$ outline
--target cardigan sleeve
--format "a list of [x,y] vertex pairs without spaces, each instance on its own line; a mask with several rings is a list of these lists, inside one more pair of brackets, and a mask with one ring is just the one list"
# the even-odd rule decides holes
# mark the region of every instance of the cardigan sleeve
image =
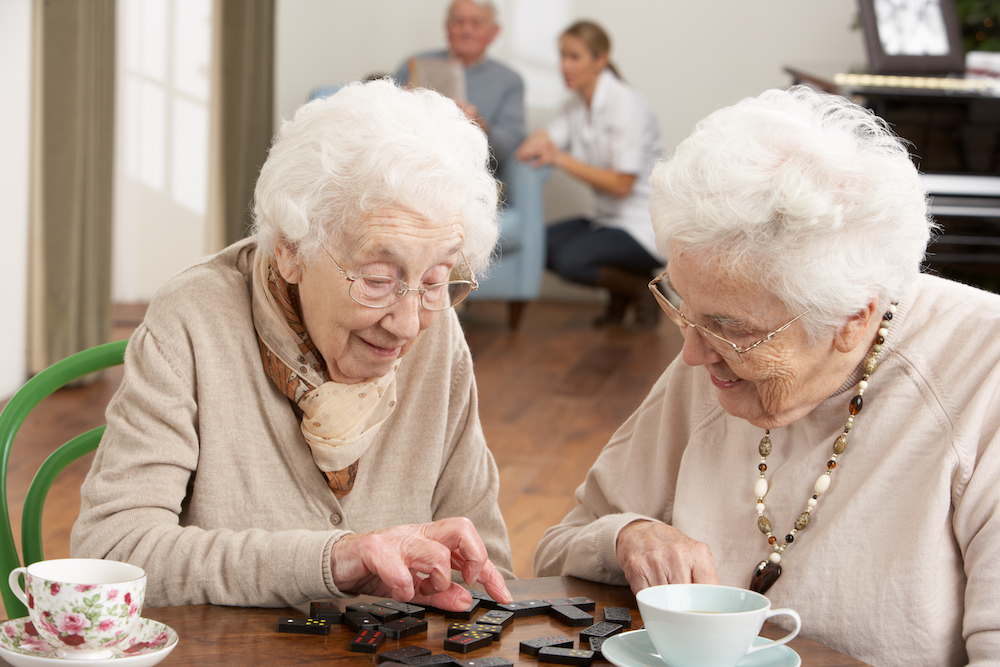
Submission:
[[451,375],[447,434],[449,454],[444,458],[432,501],[434,520],[457,516],[466,517],[474,523],[487,549],[490,559],[506,579],[514,579],[511,550],[507,530],[498,504],[499,476],[495,461],[487,445],[478,414],[478,395],[472,368],[472,358],[464,335],[456,319],[452,322],[453,362]]
[[182,524],[180,518],[188,500],[188,491],[199,466],[198,400],[192,375],[193,359],[174,356],[180,349],[165,349],[144,324],[138,328],[127,346],[123,383],[107,409],[108,426],[90,472],[81,490],[81,514],[72,531],[71,550],[73,557],[107,558],[131,562],[145,569],[148,576],[146,605],[155,606],[207,603],[248,606],[283,606],[341,594],[333,585],[330,563],[331,545],[344,531],[284,530],[280,531],[208,529]]
[[955,476],[952,494],[953,511],[952,528],[961,551],[967,581],[964,593],[963,635],[970,665],[994,665],[1000,653],[1000,603],[995,593],[1000,587],[1000,495],[997,481],[1000,476],[1000,394],[996,389],[1000,384],[1000,367],[993,367],[967,403],[955,423],[955,447],[961,463]]
[[667,402],[665,397],[688,395],[678,385],[687,374],[675,362],[664,373],[640,406],[612,437],[599,456],[575,494],[577,505],[559,524],[548,529],[542,538],[534,556],[534,572],[536,576],[573,576],[618,585],[628,585],[617,560],[616,545],[618,532],[626,525],[639,519],[667,523],[671,521],[677,474],[686,441],[690,414],[679,414],[690,407],[686,401]]

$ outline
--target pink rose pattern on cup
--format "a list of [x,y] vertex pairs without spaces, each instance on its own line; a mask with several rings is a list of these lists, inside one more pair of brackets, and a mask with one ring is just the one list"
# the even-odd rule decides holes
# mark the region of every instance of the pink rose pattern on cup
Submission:
[[[24,654],[53,658],[56,647],[41,637],[32,623],[23,618],[3,623],[3,631],[0,635],[0,645],[7,649]],[[176,633],[162,624],[150,619],[140,619],[140,626],[129,640],[114,648],[115,657],[122,657],[140,655],[161,650],[177,640]]]
[[[29,612],[37,628],[37,634],[50,643],[67,648],[77,647],[96,650],[114,647],[124,638],[129,636],[139,618],[144,591],[138,584],[134,587],[128,583],[101,591],[98,587],[91,585],[68,585],[64,587],[56,583],[26,575],[25,593],[27,597]],[[44,613],[36,610],[36,600],[45,595]],[[29,622],[29,636],[35,634],[36,627]]]

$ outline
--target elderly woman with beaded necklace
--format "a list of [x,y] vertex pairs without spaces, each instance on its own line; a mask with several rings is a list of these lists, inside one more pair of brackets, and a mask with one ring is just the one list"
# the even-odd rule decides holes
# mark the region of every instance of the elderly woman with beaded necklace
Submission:
[[631,586],[634,591],[664,583],[717,583],[766,591],[774,606],[794,608],[802,616],[802,634],[876,666],[993,664],[1000,652],[1000,391],[1000,297],[919,271],[932,228],[916,168],[903,145],[876,116],[840,97],[798,88],[767,93],[713,113],[652,173],[651,213],[659,245],[669,260],[666,271],[649,284],[661,306],[685,337],[682,353],[665,371],[646,400],[610,441],[575,494],[579,505],[545,534],[534,557],[537,576],[570,575]]

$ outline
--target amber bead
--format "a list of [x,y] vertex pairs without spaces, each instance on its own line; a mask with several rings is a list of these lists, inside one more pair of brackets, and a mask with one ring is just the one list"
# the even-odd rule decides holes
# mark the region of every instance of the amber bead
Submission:
[[765,463],[760,463],[758,467],[761,472],[765,472],[767,469],[767,467]]
[[777,540],[777,538],[776,537],[772,535],[773,536],[768,537],[768,540],[769,544],[774,545]]
[[840,455],[845,451],[848,441],[846,434],[841,434],[837,439],[834,444],[833,449],[836,454]]
[[808,524],[810,520],[810,515],[808,512],[804,512],[798,516],[794,524],[795,529],[799,531],[803,530]]
[[832,460],[831,460],[827,462],[828,469],[829,469],[833,470],[836,466],[836,462]]
[[878,345],[883,345],[885,341],[885,340],[884,336],[878,335],[875,342]]
[[758,519],[757,524],[760,531],[765,534],[771,532],[771,524],[768,518],[764,516],[760,516]]
[[855,415],[859,414],[862,410],[863,406],[863,399],[860,394],[855,396],[851,399],[849,407],[849,411],[851,415]]

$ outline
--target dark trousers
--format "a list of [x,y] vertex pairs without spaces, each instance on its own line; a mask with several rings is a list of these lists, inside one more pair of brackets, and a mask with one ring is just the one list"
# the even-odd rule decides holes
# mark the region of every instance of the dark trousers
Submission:
[[598,227],[586,218],[576,218],[557,223],[547,228],[547,267],[568,281],[591,286],[597,286],[601,266],[609,266],[640,275],[650,275],[661,263],[646,251],[630,234],[618,228]]

